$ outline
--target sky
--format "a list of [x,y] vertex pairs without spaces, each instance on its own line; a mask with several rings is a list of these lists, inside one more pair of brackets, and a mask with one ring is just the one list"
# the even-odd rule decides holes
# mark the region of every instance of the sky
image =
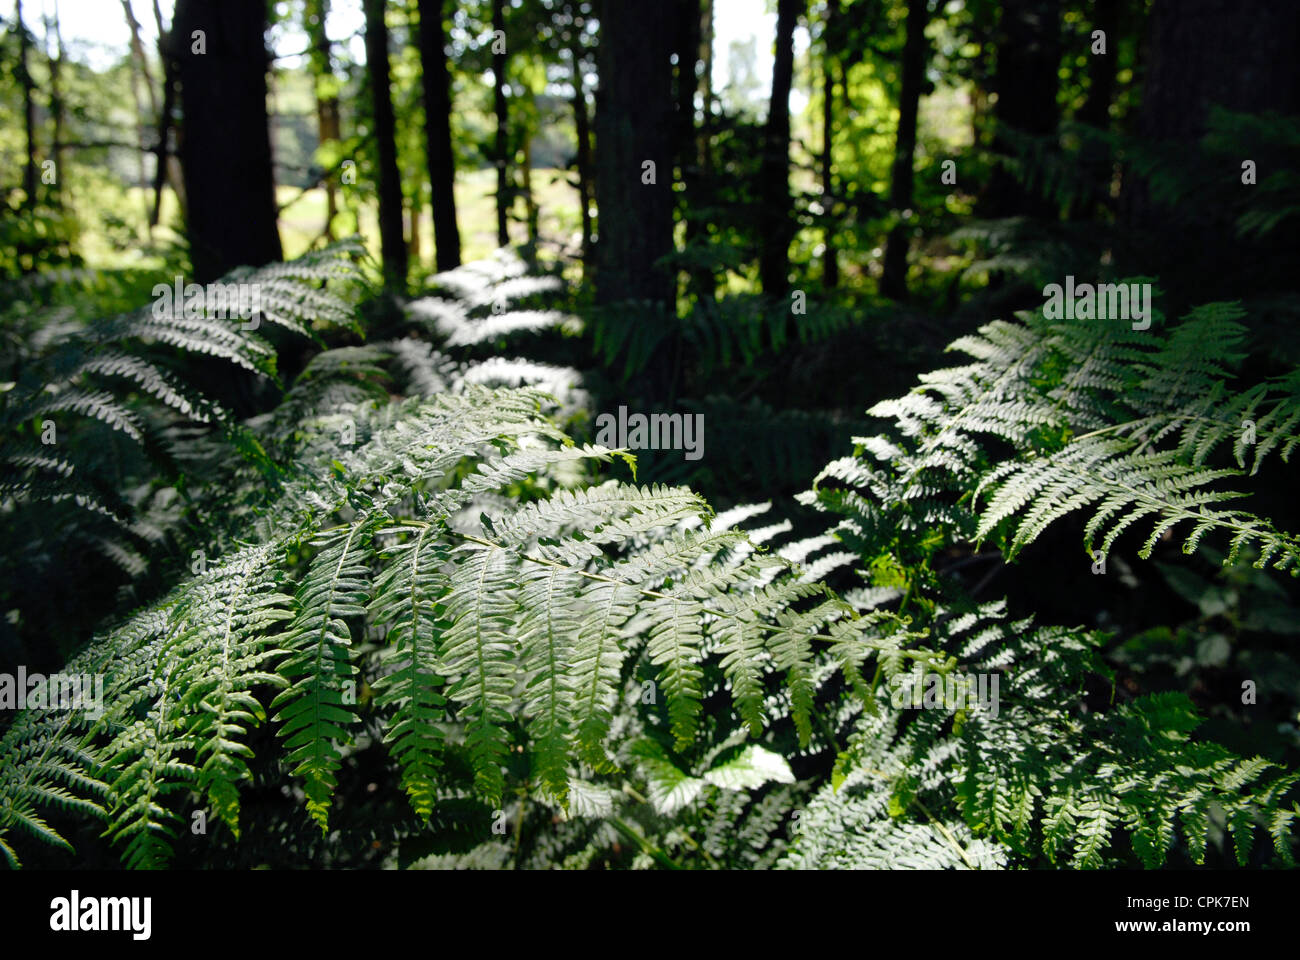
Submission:
[[[38,19],[43,8],[51,12],[57,3],[61,30],[71,55],[101,69],[126,53],[130,37],[119,0],[27,0],[24,11],[30,27],[39,34]],[[731,43],[756,38],[757,70],[760,87],[756,94],[765,102],[769,95],[776,14],[768,9],[768,0],[714,0],[714,20],[715,38],[713,84],[716,91],[726,86],[729,76],[728,51]],[[359,32],[362,23],[361,0],[335,0],[327,27],[331,37],[347,36]],[[151,0],[130,0],[141,29],[143,42],[151,46],[157,41]],[[287,30],[276,41],[277,53],[286,54],[305,49],[306,39],[300,32]],[[791,96],[791,110],[801,112],[807,99],[797,89]],[[801,28],[795,35],[796,53],[808,46],[808,33]],[[160,0],[163,17],[170,22],[174,0]],[[364,62],[364,50],[359,36],[351,49],[356,60]]]

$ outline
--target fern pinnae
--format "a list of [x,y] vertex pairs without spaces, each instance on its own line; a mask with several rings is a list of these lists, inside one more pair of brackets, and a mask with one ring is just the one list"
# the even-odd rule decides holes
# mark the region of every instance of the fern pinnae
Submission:
[[187,732],[196,744],[196,761],[199,765],[198,790],[206,792],[215,814],[239,837],[239,781],[252,778],[244,758],[253,753],[240,739],[250,726],[265,720],[264,709],[250,691],[256,683],[282,687],[287,684],[280,675],[261,669],[263,664],[283,653],[269,647],[268,633],[271,626],[292,616],[286,609],[292,601],[276,589],[271,573],[272,545],[246,549],[220,563],[188,585],[174,615],[186,625],[169,643],[169,656],[175,656],[184,693],[181,702],[188,715]]
[[131,683],[140,684],[147,711],[143,719],[128,719],[104,751],[104,770],[116,773],[109,781],[113,805],[110,811],[111,821],[104,835],[114,841],[125,840],[124,862],[131,868],[155,869],[167,864],[180,818],[160,802],[167,794],[196,787],[199,771],[189,762],[176,758],[178,753],[189,754],[194,744],[186,733],[176,681],[177,662],[163,654],[169,635],[163,635],[152,640],[145,655],[150,666],[147,673],[127,679]]
[[616,766],[604,746],[610,727],[624,656],[620,627],[633,615],[637,593],[631,586],[608,579],[588,583],[583,598],[586,613],[580,625],[573,663],[573,682],[579,698],[575,708],[576,739],[581,759],[598,772],[607,772]]
[[451,626],[442,634],[439,656],[449,681],[447,699],[460,705],[456,717],[464,723],[477,791],[490,803],[500,802],[505,784],[502,763],[509,747],[507,728],[513,723],[509,709],[514,700],[516,646],[505,630],[517,611],[514,586],[517,581],[517,564],[510,553],[494,545],[469,542],[457,548],[456,565],[446,603]]
[[574,640],[580,630],[581,614],[577,602],[578,575],[559,566],[524,569],[519,599],[523,612],[519,626],[520,664],[525,676],[522,709],[531,742],[536,780],[565,810],[568,805],[568,766],[572,725],[572,705],[575,693],[571,668]]
[[402,784],[416,813],[426,819],[431,816],[439,794],[438,776],[445,737],[441,726],[446,720],[446,698],[439,692],[444,684],[438,661],[438,633],[448,625],[439,615],[449,582],[443,570],[451,551],[440,541],[434,524],[422,524],[412,527],[387,527],[383,534],[413,533],[411,540],[390,546],[386,551],[392,562],[378,578],[368,612],[373,621],[391,623],[386,638],[385,661],[396,668],[374,682],[376,705],[395,708],[384,738],[390,744],[402,770]]
[[[299,609],[287,632],[278,641],[288,652],[275,669],[288,685],[273,701],[270,708],[280,710],[276,716],[295,774],[304,778],[308,812],[324,832],[327,828],[330,803],[342,757],[334,742],[347,743],[355,717],[344,698],[344,687],[352,684],[357,669],[349,657],[352,644],[349,628],[343,617],[365,615],[364,603],[369,594],[371,536],[374,519],[365,514],[341,529],[321,535],[317,543],[323,547],[313,560],[295,598]],[[351,703],[356,702],[354,685]]]
[[701,604],[674,595],[650,603],[649,610],[653,619],[648,631],[647,654],[651,663],[659,668],[660,683],[666,696],[671,731],[678,751],[691,746],[702,708],[702,688],[703,672],[699,665],[699,651],[703,638],[700,622]]

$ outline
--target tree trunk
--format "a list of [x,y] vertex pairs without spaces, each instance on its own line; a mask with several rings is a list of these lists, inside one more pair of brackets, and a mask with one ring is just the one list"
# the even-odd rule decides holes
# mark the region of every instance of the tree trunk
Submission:
[[759,272],[761,288],[766,295],[783,297],[788,286],[789,245],[794,233],[789,186],[789,150],[790,128],[789,99],[793,76],[793,33],[804,5],[802,0],[777,0],[777,32],[770,107],[764,137],[758,184],[761,207],[759,221],[762,226]]
[[52,155],[55,162],[55,181],[49,194],[52,205],[61,208],[65,168],[63,144],[66,115],[65,102],[63,97],[61,77],[65,54],[59,25],[57,0],[51,17],[44,17],[45,43],[48,52],[50,37],[54,39],[55,55],[49,59],[50,85],[49,106],[53,121]]
[[698,147],[695,140],[695,97],[698,85],[696,73],[700,40],[700,0],[676,0],[677,6],[674,48],[678,61],[676,69],[674,161],[684,183],[693,180]]
[[461,246],[454,193],[455,171],[451,123],[451,77],[446,54],[447,37],[443,13],[443,0],[419,0],[418,7],[420,20],[419,37],[425,117],[426,154],[429,171],[436,264],[438,272],[450,270],[461,265]]
[[[677,55],[674,162],[680,173],[683,190],[679,198],[684,231],[685,246],[689,248],[704,245],[707,236],[703,221],[701,186],[700,147],[695,117],[695,100],[700,84],[697,72],[701,48],[702,18],[701,0],[678,0],[677,27],[674,39],[674,50]],[[712,297],[716,288],[709,270],[694,266],[686,275],[686,290],[698,297]]]
[[[1089,89],[1085,101],[1075,115],[1075,121],[1103,130],[1110,130],[1109,109],[1113,100],[1116,81],[1117,45],[1119,30],[1119,15],[1118,0],[1096,0],[1089,32],[1089,50],[1092,30],[1103,30],[1106,42],[1106,54],[1090,54],[1088,64]],[[1076,198],[1071,206],[1070,217],[1077,220],[1090,218],[1108,200],[1111,165],[1110,150],[1104,142],[1088,139],[1081,147],[1079,165],[1086,177],[1085,193]]]
[[171,34],[165,27],[158,0],[153,0],[152,7],[158,34],[158,50],[163,69],[164,96],[162,110],[157,115],[159,142],[155,150],[157,165],[155,180],[155,197],[151,225],[156,226],[159,220],[162,188],[164,182],[171,186],[183,216],[187,206],[180,158],[171,150],[169,142],[174,116],[177,80],[175,57],[171,50]]
[[385,0],[364,0],[367,70],[370,79],[378,163],[379,224],[385,283],[388,290],[405,293],[408,263],[403,228],[403,204],[397,160],[394,111],[391,98],[388,50],[388,32],[384,18]]
[[673,251],[671,179],[672,111],[671,6],[639,2],[601,20],[596,122],[597,128],[597,167],[598,225],[596,300],[605,304],[634,299],[652,301],[670,308],[673,302],[671,276],[655,263]]
[[[895,217],[904,218],[909,212],[913,202],[914,174],[913,168],[920,97],[926,58],[926,40],[924,34],[928,12],[928,0],[909,0],[902,65],[899,117],[891,181],[890,206]],[[880,290],[884,296],[901,301],[907,298],[907,261],[911,230],[909,221],[901,218],[891,230],[887,240]]]
[[[170,33],[167,40],[160,40],[160,47],[166,45],[169,49],[160,52],[163,62],[164,89],[162,106],[158,119],[157,142],[154,149],[155,158],[154,201],[150,219],[150,227],[158,226],[160,218],[163,187],[169,176],[171,155],[169,145],[177,88],[177,70],[175,61],[170,51]],[[183,193],[177,191],[178,200]]]
[[839,281],[839,268],[832,216],[835,194],[833,167],[834,87],[837,64],[835,53],[837,38],[834,33],[838,27],[838,0],[828,0],[827,21],[824,30],[824,38],[822,68],[823,108],[823,133],[821,167],[824,227],[823,284],[828,289],[837,288]]
[[[307,0],[304,10],[304,23],[310,46],[309,63],[314,84],[318,126],[318,138],[321,145],[338,141],[341,135],[340,112],[333,71],[331,45],[327,34],[326,23],[330,8],[330,0]],[[333,221],[338,211],[335,177],[328,174],[324,179],[327,203],[326,225],[323,234],[330,241],[334,240]]]
[[137,123],[137,132],[139,151],[137,155],[138,167],[138,181],[144,194],[143,199],[146,234],[150,245],[153,240],[151,210],[146,187],[147,181],[145,155],[147,151],[145,133],[145,114],[139,88],[142,81],[149,100],[149,116],[157,116],[157,101],[139,33],[140,25],[134,16],[129,0],[121,0],[130,35],[133,67],[131,88]]
[[22,89],[26,154],[23,179],[23,187],[25,195],[24,208],[34,209],[36,202],[37,171],[35,121],[35,99],[34,82],[31,75],[29,57],[30,37],[23,19],[22,0],[15,0],[15,17],[19,43],[18,79]]
[[581,65],[583,54],[576,40],[569,50],[571,61],[574,90],[573,107],[577,140],[576,161],[577,167],[579,200],[581,209],[581,256],[585,271],[591,267],[592,241],[592,226],[591,207],[593,200],[592,194],[590,121]]
[[[1003,5],[997,47],[997,61],[993,84],[998,97],[994,112],[995,129],[993,150],[1008,157],[1018,153],[1008,131],[1044,137],[1052,135],[1057,129],[1058,115],[1056,102],[1060,56],[1060,17],[1059,0],[1016,0]],[[996,166],[979,205],[980,216],[989,217],[1029,216],[1054,219],[1059,212],[1053,201],[1031,194],[1010,170]]]
[[505,22],[504,0],[492,0],[492,19],[494,34],[493,44],[494,110],[496,120],[495,161],[497,172],[496,212],[497,216],[497,241],[499,247],[509,246],[508,211],[514,201],[508,185],[507,155],[508,131],[508,107],[504,88],[507,57],[504,46]]
[[409,238],[407,242],[408,258],[408,265],[413,264],[418,268],[422,260],[422,244],[420,236],[420,218],[423,205],[423,191],[417,187],[410,192],[409,197],[404,198],[404,214],[405,236]]
[[530,129],[523,129],[522,134],[522,163],[520,171],[521,191],[525,206],[527,237],[524,253],[524,258],[531,268],[537,268],[537,251],[539,240],[539,209],[535,199],[532,183],[532,154],[531,150],[532,134]]
[[[1139,119],[1140,136],[1195,152],[1197,141],[1205,134],[1212,105],[1255,114],[1271,111],[1293,116],[1300,113],[1300,63],[1295,56],[1296,37],[1300,30],[1300,5],[1264,0],[1154,0],[1148,24],[1148,60]],[[1131,175],[1125,181],[1121,207],[1126,227],[1137,237],[1135,255],[1143,272],[1181,276],[1185,304],[1168,304],[1167,314],[1187,304],[1240,297],[1282,287],[1289,289],[1294,279],[1294,251],[1274,237],[1262,243],[1238,238],[1229,211],[1212,204],[1182,203],[1174,210],[1153,205],[1145,182]],[[1224,177],[1239,178],[1239,165],[1224,171]]]
[[[177,0],[171,51],[178,66],[182,101],[181,152],[188,205],[187,224],[191,257],[197,283],[213,281],[238,265],[259,266],[283,257],[277,229],[277,212],[266,106],[268,54],[265,44],[266,6],[257,0],[224,3],[217,0]],[[192,33],[201,29],[206,47],[205,53],[196,53]]]
[[713,0],[701,0],[700,23],[700,49],[699,58],[703,67],[700,75],[699,84],[702,106],[701,139],[701,164],[708,171],[711,158],[711,145],[709,139],[711,128],[712,106],[713,102],[712,79],[714,34],[713,15]]

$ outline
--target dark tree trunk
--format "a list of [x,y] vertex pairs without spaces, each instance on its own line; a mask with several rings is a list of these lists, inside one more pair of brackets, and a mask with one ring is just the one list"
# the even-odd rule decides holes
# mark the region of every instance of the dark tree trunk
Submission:
[[447,37],[443,13],[443,0],[419,0],[418,7],[420,19],[419,38],[425,113],[426,152],[429,171],[436,263],[438,272],[449,270],[461,265],[461,247],[454,193],[455,171],[451,124],[451,77],[446,54]]
[[[338,98],[332,91],[333,72],[331,46],[325,27],[330,7],[330,0],[307,0],[304,19],[310,46],[310,66],[315,88],[319,141],[322,145],[338,141],[341,134],[340,114]],[[322,234],[329,240],[334,240],[333,221],[338,211],[335,178],[334,174],[327,174],[323,181],[327,202],[326,224]]]
[[828,0],[827,17],[824,33],[822,68],[823,108],[822,116],[823,132],[821,167],[824,227],[823,283],[827,289],[834,289],[839,284],[839,267],[832,216],[835,194],[833,167],[834,93],[835,76],[837,69],[836,47],[837,39],[835,32],[838,27],[838,0]]
[[129,0],[121,0],[130,35],[133,65],[132,93],[136,116],[139,151],[137,155],[138,169],[138,181],[143,192],[144,214],[147,238],[152,245],[152,209],[145,186],[147,179],[145,163],[146,148],[145,125],[145,113],[139,90],[139,83],[143,82],[149,101],[149,116],[157,116],[158,106],[140,36],[140,25],[134,16]]
[[[672,109],[671,6],[640,2],[621,9],[601,21],[596,123],[598,148],[596,152],[599,239],[596,245],[598,302],[609,303],[632,299],[649,300],[670,307],[673,301],[671,276],[655,263],[672,252],[673,238],[671,179]],[[654,163],[655,183],[646,183],[646,162]]]
[[[1059,0],[1014,0],[1003,5],[998,34],[997,59],[993,85],[998,97],[994,113],[994,152],[1015,157],[1017,151],[1010,132],[1047,137],[1056,131],[1058,120],[1056,101],[1060,58],[1060,17]],[[999,166],[994,169],[980,203],[980,215],[988,217],[1029,216],[1054,219],[1058,212],[1053,202],[1037,196],[1026,190],[1013,173]]]
[[713,65],[714,27],[713,22],[713,0],[701,0],[700,23],[700,47],[699,58],[702,64],[699,86],[702,104],[701,142],[701,161],[706,164],[711,154],[708,137],[710,131],[713,96],[711,76]]
[[1154,0],[1149,23],[1149,57],[1140,117],[1140,131],[1142,136],[1190,141],[1205,134],[1210,106],[1216,104],[1236,111],[1297,113],[1300,103],[1300,61],[1294,56],[1300,28],[1300,5],[1260,0]]
[[[697,73],[701,47],[701,0],[677,0],[677,27],[674,39],[674,51],[677,56],[675,105],[675,162],[684,188],[679,198],[686,246],[699,245],[704,237],[700,196],[701,172],[699,165],[700,149],[695,118],[695,99],[700,83]],[[712,296],[713,281],[709,271],[696,267],[687,274],[687,289],[697,296]]]
[[535,268],[537,264],[536,256],[539,239],[539,210],[532,187],[532,131],[526,128],[522,132],[520,180],[522,198],[524,202],[527,239],[524,251],[524,258],[531,268]]
[[[712,140],[713,132],[712,110],[714,101],[712,81],[714,31],[713,20],[713,0],[700,0],[699,59],[701,66],[698,87],[701,103],[700,121],[696,139],[699,174],[695,182],[712,190],[714,171]],[[712,300],[717,298],[717,275],[710,266],[700,266],[694,270],[692,277],[692,292],[699,298]],[[696,216],[687,218],[685,244],[700,247],[706,244],[708,235],[706,213],[696,209]]]
[[157,113],[158,143],[155,149],[156,165],[154,192],[155,196],[150,226],[155,226],[159,223],[163,182],[171,186],[183,215],[187,207],[183,177],[179,157],[171,147],[170,140],[174,119],[178,82],[176,61],[171,45],[171,32],[166,29],[158,0],[153,0],[152,7],[158,35],[158,51],[163,70],[164,97],[161,111]]
[[[1119,32],[1119,0],[1095,0],[1089,31],[1088,92],[1085,101],[1076,114],[1076,121],[1103,130],[1109,130],[1109,109],[1114,97],[1117,73],[1117,44]],[[1111,152],[1103,141],[1089,139],[1081,146],[1080,167],[1086,178],[1085,194],[1076,199],[1070,212],[1072,219],[1086,219],[1107,201],[1111,167]],[[1091,54],[1091,35],[1094,29],[1103,31],[1106,42],[1106,54]]]
[[777,30],[770,109],[764,134],[764,144],[759,173],[760,221],[762,228],[759,272],[762,291],[771,296],[784,296],[788,285],[789,245],[794,233],[789,186],[789,150],[790,128],[789,99],[793,76],[793,32],[804,6],[803,0],[777,0]]
[[583,81],[581,48],[576,40],[569,50],[571,61],[574,90],[573,105],[577,141],[576,159],[581,220],[581,253],[584,269],[589,269],[592,251],[592,226],[591,207],[593,200],[593,190],[591,166],[591,139],[589,111]]
[[700,39],[700,0],[676,0],[677,9],[673,52],[677,55],[675,102],[675,163],[683,181],[688,183],[693,177],[697,151],[695,136],[695,99],[698,83],[696,72]]
[[52,204],[57,207],[62,207],[62,187],[65,168],[63,147],[66,112],[62,89],[61,73],[65,55],[59,24],[56,5],[53,17],[47,17],[43,19],[47,45],[49,37],[53,37],[55,45],[55,55],[49,61],[50,81],[49,106],[53,121],[53,134],[52,153],[55,164],[56,175],[52,189],[49,194]]
[[504,37],[505,25],[504,0],[492,0],[492,19],[494,34],[493,46],[494,110],[496,120],[495,161],[497,172],[496,212],[497,216],[497,242],[500,247],[509,246],[508,212],[513,200],[509,185],[507,161],[508,139],[508,108],[505,90],[505,79],[507,55],[499,38]]
[[408,239],[407,245],[408,255],[408,269],[410,264],[420,265],[422,258],[422,245],[419,228],[421,212],[423,205],[423,190],[416,185],[404,199],[404,207],[403,218],[405,235]]
[[[1300,112],[1300,61],[1294,56],[1300,29],[1300,5],[1259,0],[1154,0],[1148,24],[1148,60],[1139,119],[1139,135],[1193,153],[1207,129],[1211,106],[1252,113],[1274,111],[1293,116]],[[1183,277],[1187,304],[1165,304],[1167,313],[1192,303],[1239,297],[1294,283],[1294,252],[1273,236],[1263,243],[1237,239],[1230,211],[1211,204],[1182,203],[1175,209],[1154,206],[1145,182],[1131,175],[1126,178],[1121,206],[1126,226],[1136,239],[1135,256],[1142,271]],[[1238,183],[1240,167],[1236,164],[1222,173]]]
[[404,292],[407,274],[407,252],[403,232],[403,202],[398,169],[395,139],[395,120],[391,97],[388,52],[388,32],[384,18],[385,0],[365,0],[365,41],[368,72],[371,86],[378,164],[379,222],[381,248],[386,286],[393,291]]
[[[909,0],[902,65],[899,116],[891,181],[890,205],[894,215],[901,218],[912,207],[914,186],[914,159],[920,98],[926,58],[926,41],[924,33],[928,15],[928,0]],[[903,300],[907,297],[906,274],[911,231],[909,222],[900,219],[891,230],[887,240],[880,289],[882,294],[895,300]]]
[[37,178],[34,82],[31,75],[29,58],[30,38],[23,20],[22,0],[16,0],[15,15],[19,44],[18,79],[22,89],[24,120],[25,146],[26,152],[23,179],[23,187],[25,195],[24,208],[31,209],[35,207]]
[[[159,225],[163,187],[168,178],[171,155],[169,144],[176,98],[178,69],[170,47],[170,33],[167,41],[160,40],[160,53],[163,63],[163,102],[158,120],[157,141],[154,150],[155,157],[154,200],[150,220],[150,227]],[[183,195],[178,191],[178,199]]]
[[702,111],[699,140],[700,162],[703,176],[707,182],[713,176],[713,151],[712,146],[714,93],[712,87],[712,74],[714,59],[714,47],[713,0],[702,0],[701,25],[701,53],[702,69],[700,79],[700,92],[702,103]]
[[[281,258],[266,104],[268,55],[265,44],[266,5],[258,0],[178,0],[171,35],[181,86],[182,107],[181,152],[188,204],[187,227],[195,278],[199,283],[213,281],[238,265],[262,265]],[[197,54],[190,36],[197,30],[203,30],[207,52]]]

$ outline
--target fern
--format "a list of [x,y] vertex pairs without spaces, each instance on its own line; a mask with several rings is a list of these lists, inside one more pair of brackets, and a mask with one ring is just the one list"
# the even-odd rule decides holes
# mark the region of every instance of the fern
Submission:
[[[1202,308],[1169,333],[1043,319],[993,323],[954,344],[974,362],[925,376],[912,395],[873,408],[894,423],[888,435],[856,437],[854,454],[830,463],[803,501],[837,519],[823,535],[749,505],[717,515],[689,488],[598,477],[627,452],[573,443],[550,414],[549,367],[479,365],[473,335],[435,348],[407,339],[319,352],[273,412],[215,435],[199,418],[223,419],[157,364],[138,365],[124,349],[77,377],[124,379],[192,423],[174,436],[179,456],[213,464],[209,483],[186,492],[211,563],[99,635],[72,664],[104,675],[112,707],[104,716],[25,712],[0,739],[0,849],[14,866],[27,842],[68,849],[50,813],[99,819],[128,867],[164,866],[184,843],[182,813],[197,795],[221,827],[210,843],[241,858],[269,845],[323,862],[418,866],[853,867],[999,868],[1027,864],[1161,866],[1176,850],[1202,862],[1220,824],[1245,863],[1262,828],[1280,859],[1291,857],[1294,775],[1196,738],[1198,717],[1184,696],[1165,694],[1106,704],[1102,635],[1011,618],[1003,603],[974,605],[948,582],[935,557],[976,538],[1002,545],[1007,560],[1077,514],[1088,546],[1104,557],[1125,530],[1146,527],[1146,548],[1181,523],[1189,551],[1216,535],[1282,569],[1296,569],[1297,541],[1244,509],[1226,510],[1224,482],[1291,454],[1300,413],[1292,380],[1234,390],[1241,332],[1233,306]],[[460,325],[491,331],[490,303],[553,293],[502,259],[439,279]],[[906,713],[884,691],[966,669],[1002,677],[1002,708]],[[335,801],[343,782],[385,752],[404,810],[357,811]],[[293,777],[307,808],[254,823],[241,816],[240,795],[260,772]],[[103,509],[151,543],[167,535],[168,498],[118,495],[106,484]],[[70,478],[76,464],[33,448],[15,469]],[[290,327],[296,310],[345,325],[311,292],[274,304]],[[1232,423],[1253,418],[1257,444],[1238,444]],[[250,460],[229,458],[225,436],[243,438]],[[330,848],[336,829],[360,842],[353,852]],[[125,405],[145,437],[155,422]],[[256,740],[252,729],[270,717],[275,735]],[[857,584],[842,597],[826,581]]]
[[[952,344],[975,362],[924,376],[912,395],[879,404],[870,412],[894,420],[889,434],[855,438],[856,454],[829,464],[803,501],[842,518],[831,534],[861,557],[871,586],[848,597],[869,612],[902,597],[918,628],[948,660],[939,673],[963,669],[1000,675],[1003,692],[1000,713],[966,712],[924,711],[911,715],[879,701],[861,717],[835,776],[793,838],[789,866],[997,866],[1046,859],[1070,866],[1163,865],[1175,848],[1203,863],[1212,823],[1227,827],[1239,862],[1248,863],[1256,829],[1268,830],[1276,857],[1290,863],[1294,814],[1287,799],[1298,777],[1259,758],[1244,758],[1193,737],[1200,718],[1182,693],[1151,694],[1101,710],[1084,708],[1088,684],[1105,678],[1098,634],[1009,622],[1002,604],[971,607],[933,562],[937,554],[971,541],[992,540],[1009,562],[1052,526],[1078,514],[1087,550],[1103,559],[1126,530],[1147,526],[1138,554],[1146,558],[1165,534],[1182,524],[1184,552],[1194,552],[1211,534],[1226,538],[1225,566],[1251,550],[1256,565],[1297,572],[1300,541],[1247,510],[1215,506],[1243,495],[1221,484],[1257,470],[1267,456],[1289,457],[1297,409],[1290,381],[1242,388],[1232,382],[1244,334],[1235,304],[1201,306],[1168,332],[1026,315],[1022,323],[994,322]],[[1238,443],[1243,419],[1253,418],[1258,446]]]
[[[425,819],[436,813],[448,752],[465,752],[475,791],[489,804],[501,804],[507,789],[506,759],[517,743],[526,748],[535,790],[566,810],[573,796],[576,761],[583,756],[609,771],[620,763],[604,753],[625,665],[636,649],[654,671],[674,745],[684,751],[699,737],[707,664],[724,638],[720,624],[738,622],[775,637],[769,649],[792,685],[791,703],[803,726],[818,681],[811,663],[841,632],[822,629],[852,612],[842,603],[799,615],[793,605],[817,592],[810,585],[780,586],[798,572],[782,561],[752,553],[743,533],[677,530],[702,515],[703,503],[687,490],[609,483],[582,490],[564,490],[519,504],[493,498],[519,484],[553,483],[548,471],[581,460],[608,460],[615,451],[555,444],[564,437],[538,413],[540,396],[523,389],[490,391],[467,383],[463,392],[383,407],[367,402],[355,406],[358,443],[350,448],[329,432],[304,447],[282,486],[270,488],[243,536],[253,540],[137,620],[165,623],[161,635],[116,643],[108,672],[113,688],[143,696],[105,747],[121,772],[110,785],[111,837],[128,840],[127,862],[144,866],[164,860],[175,821],[164,800],[181,788],[204,791],[220,821],[237,828],[239,783],[247,778],[246,729],[265,715],[256,690],[282,686],[266,710],[278,724],[286,762],[303,784],[309,816],[326,828],[332,796],[360,715],[359,692],[368,678],[413,811]],[[356,640],[375,632],[386,648],[380,674],[367,676]],[[772,717],[757,705],[759,679],[752,675],[743,693],[751,727]],[[863,621],[862,631],[889,625]]]
[[[861,451],[885,465],[881,470],[862,457],[831,464],[819,478],[869,488],[879,503],[859,503],[846,493],[829,492],[823,503],[857,504],[853,533],[867,537],[890,526],[917,531],[937,522],[971,538],[1004,537],[1010,556],[1034,541],[1047,527],[1075,511],[1092,510],[1084,532],[1089,552],[1104,559],[1121,533],[1146,518],[1153,522],[1141,552],[1145,557],[1159,538],[1178,524],[1190,525],[1183,547],[1190,553],[1210,531],[1230,537],[1229,563],[1246,547],[1260,550],[1259,564],[1294,570],[1300,555],[1300,540],[1243,511],[1214,509],[1212,505],[1243,495],[1217,485],[1247,466],[1245,445],[1238,443],[1247,414],[1257,432],[1251,473],[1272,453],[1291,456],[1300,409],[1288,380],[1275,390],[1252,388],[1237,396],[1228,387],[1231,369],[1241,355],[1230,347],[1244,335],[1234,305],[1215,305],[1195,309],[1184,322],[1163,336],[1090,321],[1051,321],[1035,313],[1022,325],[997,321],[951,345],[975,358],[975,363],[925,376],[916,393],[877,405],[871,413],[895,419],[905,446],[885,438],[859,438]],[[1207,466],[1213,451],[1231,442],[1238,468]],[[1005,443],[1015,455],[997,462],[986,451],[991,440]]]

